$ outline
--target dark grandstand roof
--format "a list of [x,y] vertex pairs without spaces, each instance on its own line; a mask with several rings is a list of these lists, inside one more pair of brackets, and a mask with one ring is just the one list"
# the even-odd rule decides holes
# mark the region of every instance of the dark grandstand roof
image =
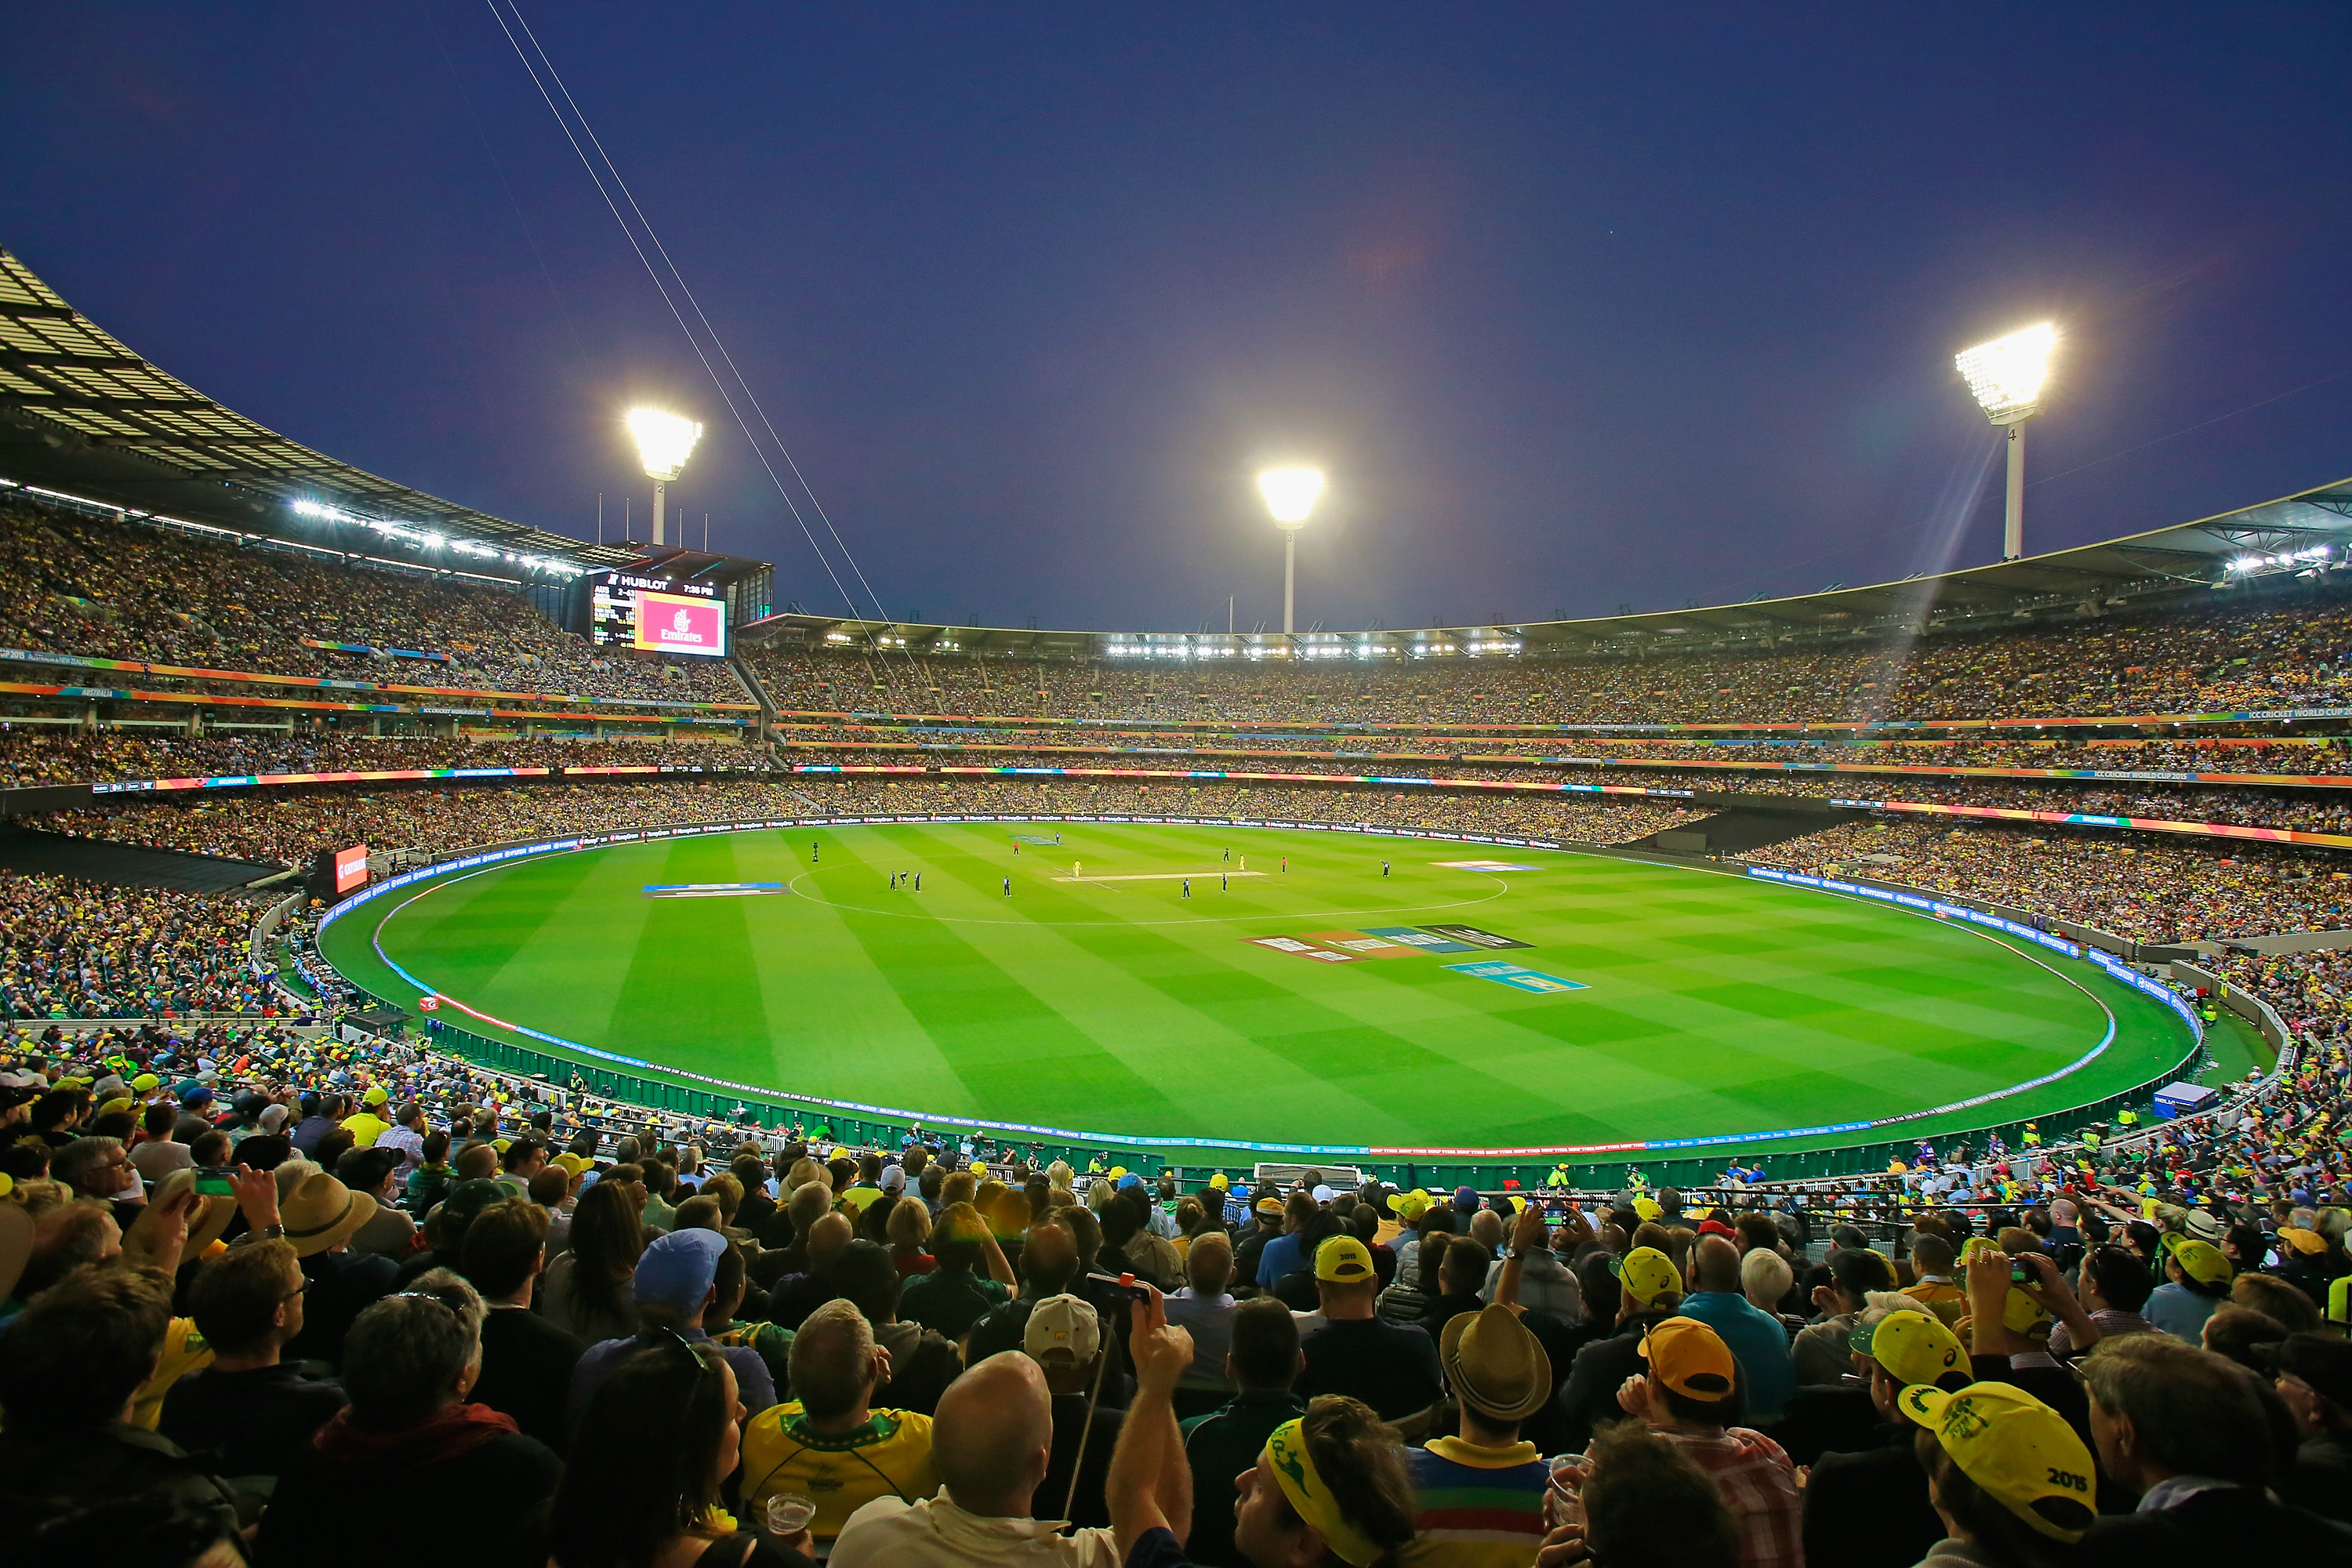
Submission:
[[1130,633],[915,625],[789,612],[739,628],[739,637],[807,645],[947,652],[1081,657],[1264,647],[1290,642],[1335,658],[1360,651],[1406,658],[1419,647],[1450,655],[1635,653],[1775,644],[1973,626],[2012,625],[2143,602],[2180,599],[2271,580],[2352,571],[2352,479],[2221,514],[2064,551],[1891,583],[1739,604],[1572,620],[1301,634],[1199,632]]
[[0,477],[143,512],[347,548],[331,522],[310,525],[290,510],[294,501],[311,501],[359,518],[413,527],[521,555],[551,557],[580,566],[620,566],[637,559],[641,547],[625,543],[596,545],[475,510],[386,480],[317,452],[225,407],[149,363],[75,310],[16,257],[0,248]]

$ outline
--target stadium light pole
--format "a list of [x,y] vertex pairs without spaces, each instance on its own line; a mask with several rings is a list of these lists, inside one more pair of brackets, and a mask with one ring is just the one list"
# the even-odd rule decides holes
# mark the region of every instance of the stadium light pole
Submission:
[[2054,325],[2044,321],[1958,353],[1954,363],[1991,424],[2006,428],[2007,463],[2003,560],[2016,560],[2023,554],[2022,524],[2024,456],[2023,426],[2038,411],[2057,334]]
[[625,420],[637,444],[644,472],[656,482],[652,543],[666,543],[665,515],[666,484],[678,477],[703,429],[698,423],[650,408],[637,408],[629,412]]
[[1295,576],[1295,549],[1297,531],[1305,525],[1326,484],[1321,471],[1304,467],[1270,469],[1258,475],[1258,486],[1276,526],[1285,532],[1286,554],[1283,631],[1286,637],[1294,633]]

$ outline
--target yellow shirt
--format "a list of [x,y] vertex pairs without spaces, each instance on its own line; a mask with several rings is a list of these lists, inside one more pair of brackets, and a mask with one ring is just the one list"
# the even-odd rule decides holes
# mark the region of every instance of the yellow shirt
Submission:
[[866,1426],[845,1434],[816,1434],[808,1428],[801,1403],[776,1405],[753,1417],[744,1430],[741,1450],[742,1500],[751,1517],[762,1518],[768,1496],[799,1492],[816,1505],[811,1528],[823,1555],[857,1508],[878,1497],[896,1496],[909,1503],[934,1495],[940,1486],[931,1458],[931,1418],[918,1413],[886,1409],[873,1411]]
[[370,1111],[362,1111],[343,1121],[340,1126],[353,1136],[355,1148],[366,1148],[372,1146],[382,1134],[390,1130],[391,1124]]

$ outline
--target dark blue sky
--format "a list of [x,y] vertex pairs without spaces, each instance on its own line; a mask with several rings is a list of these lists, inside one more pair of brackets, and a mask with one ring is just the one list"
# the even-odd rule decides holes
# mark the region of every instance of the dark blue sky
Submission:
[[[2067,332],[2047,414],[2032,426],[2028,543],[2049,548],[2182,520],[2352,474],[2352,374],[2182,436],[2172,433],[2352,369],[2352,195],[2343,88],[2352,10],[2340,5],[1750,8],[1228,6],[1113,18],[1099,7],[572,4],[526,14],[893,616],[1157,629],[1279,618],[1280,547],[1248,481],[1267,456],[1321,461],[1335,492],[1301,542],[1300,618],[1346,627],[1653,608],[1881,579],[1998,553],[1997,442],[1949,368],[1956,348],[2049,315]],[[0,82],[0,237],[90,317],[207,394],[333,455],[457,500],[584,537],[634,489],[640,538],[648,499],[617,421],[632,400],[660,398],[709,426],[677,496],[718,546],[777,561],[781,597],[842,605],[484,5],[435,0],[362,7],[81,4],[14,15]]]

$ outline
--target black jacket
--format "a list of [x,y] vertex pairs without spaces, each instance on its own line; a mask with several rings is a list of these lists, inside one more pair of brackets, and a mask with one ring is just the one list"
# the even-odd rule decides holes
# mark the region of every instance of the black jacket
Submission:
[[1803,1495],[1803,1545],[1806,1562],[1845,1568],[1911,1568],[1948,1532],[1928,1500],[1927,1477],[1916,1459],[1912,1434],[1919,1429],[1907,1426],[1899,1430],[1882,1428],[1882,1446],[1864,1452],[1825,1453],[1813,1465]]
[[1579,1351],[1557,1401],[1567,1430],[1563,1438],[1569,1451],[1580,1451],[1589,1444],[1594,1428],[1625,1417],[1617,1402],[1617,1392],[1626,1378],[1646,1371],[1638,1349],[1649,1328],[1675,1313],[1647,1310],[1622,1321],[1613,1334],[1588,1344]]
[[2336,1568],[2352,1563],[2352,1530],[2300,1509],[2274,1502],[2258,1489],[2232,1487],[2198,1493],[2173,1509],[2099,1518],[2078,1548],[2070,1568],[2148,1568],[2152,1564],[2212,1563],[2248,1560],[2291,1564],[2295,1568]]

